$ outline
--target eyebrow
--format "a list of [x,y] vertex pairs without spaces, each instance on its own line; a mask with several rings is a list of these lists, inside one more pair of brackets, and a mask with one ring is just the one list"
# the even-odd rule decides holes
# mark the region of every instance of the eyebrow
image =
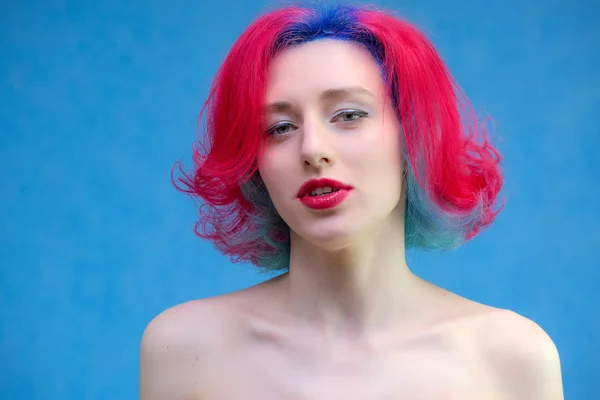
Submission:
[[375,98],[374,94],[368,90],[360,86],[351,86],[353,87],[339,88],[335,88],[326,90],[320,95],[321,100],[328,100],[335,99],[353,94],[358,94],[367,95],[371,97]]
[[[322,92],[320,96],[320,101],[329,101],[339,99],[353,94],[366,95],[370,97],[375,98],[374,94],[368,90],[360,86],[353,86],[349,87],[339,88],[334,88],[328,89]],[[289,111],[293,108],[290,102],[284,101],[278,101],[268,104],[266,108],[267,111],[275,113],[284,113]]]

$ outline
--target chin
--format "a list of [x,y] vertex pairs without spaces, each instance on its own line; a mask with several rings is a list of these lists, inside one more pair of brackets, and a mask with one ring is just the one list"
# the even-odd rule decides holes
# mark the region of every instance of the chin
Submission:
[[341,221],[320,221],[320,223],[314,223],[312,226],[301,229],[298,235],[315,246],[325,250],[334,251],[340,250],[349,246],[358,239],[360,230],[355,224],[341,223]]

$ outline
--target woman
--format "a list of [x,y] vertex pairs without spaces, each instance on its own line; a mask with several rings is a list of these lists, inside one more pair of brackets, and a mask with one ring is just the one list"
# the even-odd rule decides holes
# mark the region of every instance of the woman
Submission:
[[491,146],[430,42],[409,24],[374,9],[338,5],[329,7],[291,7],[273,11],[254,22],[237,41],[219,71],[203,113],[206,117],[206,142],[195,149],[195,173],[180,180],[181,189],[204,200],[197,232],[234,260],[250,262],[267,271],[283,271],[278,277],[239,292],[181,304],[158,315],[145,330],[141,347],[141,399],[475,399],[562,399],[559,359],[554,343],[536,324],[512,312],[475,303],[429,283],[412,274],[405,261],[405,248],[449,249],[457,247],[491,223],[497,213],[496,198],[502,184],[498,152]]

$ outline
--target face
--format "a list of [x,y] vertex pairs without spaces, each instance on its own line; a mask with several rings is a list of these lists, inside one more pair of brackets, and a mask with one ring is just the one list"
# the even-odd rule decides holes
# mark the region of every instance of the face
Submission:
[[394,111],[387,97],[380,69],[366,50],[356,45],[336,40],[318,40],[285,50],[274,59],[270,67],[267,91],[265,131],[269,139],[259,164],[259,171],[278,212],[291,229],[292,239],[299,237],[321,247],[340,248],[381,225],[391,218],[403,218],[403,208],[398,207],[402,194],[402,174],[403,168],[401,130]]

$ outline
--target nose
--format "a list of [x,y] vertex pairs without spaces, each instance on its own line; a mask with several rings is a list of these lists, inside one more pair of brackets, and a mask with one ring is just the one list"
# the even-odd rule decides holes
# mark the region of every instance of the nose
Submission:
[[321,122],[306,122],[303,128],[301,146],[301,159],[304,165],[319,169],[334,164],[334,153],[329,138],[327,127]]

